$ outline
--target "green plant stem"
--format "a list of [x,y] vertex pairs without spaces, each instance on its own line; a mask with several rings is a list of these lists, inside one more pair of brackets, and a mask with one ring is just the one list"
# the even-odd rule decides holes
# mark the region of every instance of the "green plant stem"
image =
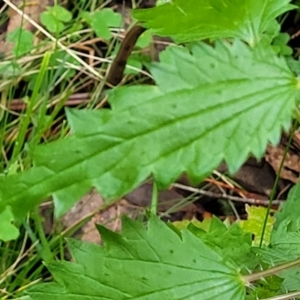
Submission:
[[277,274],[289,268],[295,267],[300,265],[300,259],[298,259],[291,262],[286,263],[270,268],[266,270],[248,275],[243,276],[244,282],[249,283],[260,279],[269,276]]
[[263,242],[263,240],[266,229],[267,223],[270,213],[272,204],[275,197],[276,191],[277,186],[279,181],[281,172],[288,152],[293,138],[294,133],[296,129],[299,125],[299,123],[300,122],[296,121],[293,126],[291,132],[290,136],[281,161],[278,172],[277,171],[276,177],[271,193],[268,206],[267,208],[266,215],[263,226],[260,242],[259,246],[261,249]]
[[40,213],[38,207],[36,207],[33,212],[32,215],[33,218],[35,223],[35,227],[37,231],[38,235],[42,245],[43,251],[43,259],[45,262],[49,262],[54,260],[54,258],[51,250],[49,244],[45,235],[44,229],[42,224],[41,219]]
[[154,180],[153,185],[152,194],[151,209],[150,208],[151,214],[155,215],[157,214],[158,198],[158,190],[156,182]]
[[300,292],[298,291],[296,292],[294,292],[286,294],[273,297],[269,298],[262,299],[265,300],[283,300],[296,299],[297,296],[300,296]]

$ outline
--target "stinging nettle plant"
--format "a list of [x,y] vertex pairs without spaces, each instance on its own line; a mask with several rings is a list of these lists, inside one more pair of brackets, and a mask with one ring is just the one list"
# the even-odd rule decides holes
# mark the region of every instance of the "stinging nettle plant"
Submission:
[[[109,95],[111,109],[93,110],[67,110],[67,116],[72,132],[70,136],[52,143],[35,148],[32,154],[33,168],[22,173],[0,178],[0,203],[1,215],[7,227],[23,219],[27,212],[49,196],[53,195],[56,216],[61,216],[92,187],[96,187],[104,198],[110,201],[132,190],[151,175],[160,188],[167,187],[185,171],[193,181],[198,182],[213,171],[222,161],[226,162],[231,172],[236,172],[250,154],[258,158],[262,157],[268,142],[275,144],[279,141],[282,129],[289,130],[296,105],[300,83],[283,56],[271,45],[281,29],[275,18],[296,7],[283,0],[175,0],[154,8],[134,11],[134,17],[155,34],[172,37],[180,45],[167,48],[160,56],[160,62],[150,64],[149,69],[156,83],[152,86],[117,87]],[[292,212],[300,188],[296,186],[291,193],[288,203],[276,220],[269,247],[256,248],[252,246],[251,235],[235,224],[228,228],[218,220],[214,218],[208,233],[191,225],[181,232],[151,216],[146,230],[141,224],[125,219],[122,234],[114,233],[98,225],[105,247],[69,240],[70,249],[75,262],[52,262],[48,266],[56,282],[37,286],[28,292],[31,299],[148,299],[258,299],[255,287],[249,283],[269,275],[280,283],[278,291],[268,290],[269,294],[291,293],[287,297],[296,297],[296,291],[300,289],[300,282],[291,283],[291,273],[273,276],[284,269],[281,264],[297,265],[300,251],[295,247],[284,248],[287,240],[292,241],[299,229],[295,212],[288,218],[282,218]],[[251,274],[250,270],[257,270],[266,265],[266,271]],[[205,39],[213,40],[213,46],[201,41]],[[4,232],[0,232],[1,239],[10,239]]]

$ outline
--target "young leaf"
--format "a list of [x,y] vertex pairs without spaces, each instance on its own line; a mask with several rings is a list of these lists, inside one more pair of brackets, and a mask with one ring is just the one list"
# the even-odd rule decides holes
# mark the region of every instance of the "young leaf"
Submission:
[[[283,264],[281,263],[291,262],[300,258],[300,235],[299,231],[300,227],[299,216],[298,219],[298,223],[294,218],[293,222],[295,222],[292,226],[290,217],[286,217],[286,219],[281,221],[276,229],[272,231],[272,236],[270,247],[257,250],[255,251],[261,254],[260,255],[262,261],[270,265]],[[282,272],[278,276],[284,279],[282,286],[282,290],[289,291],[294,291],[300,289],[300,280],[299,278],[300,270],[299,266],[291,268],[287,268]],[[295,205],[295,210],[298,210],[298,203],[296,207]]]
[[275,215],[276,223],[275,221],[274,227],[277,228],[282,223],[280,222],[285,222],[286,220],[290,220],[288,230],[291,231],[295,231],[299,229],[300,228],[299,223],[300,225],[298,206],[299,206],[300,190],[300,184],[296,184],[290,191],[288,195],[288,197],[286,201]]
[[255,255],[251,251],[251,245],[252,241],[251,234],[244,232],[240,226],[236,222],[228,228],[221,221],[215,217],[213,217],[210,228],[206,232],[202,229],[197,227],[192,223],[186,228],[193,233],[198,237],[207,245],[215,251],[227,261],[231,262],[234,265],[241,269],[246,268],[252,267],[256,264]]
[[68,116],[73,132],[71,137],[38,148],[34,156],[34,168],[19,175],[0,178],[1,188],[1,200],[0,207],[10,204],[15,215],[22,216],[27,209],[52,193],[60,207],[58,215],[63,213],[93,185],[104,197],[109,199],[121,196],[134,188],[152,173],[161,187],[167,186],[185,170],[193,181],[201,180],[225,159],[231,172],[235,172],[251,152],[258,158],[264,153],[268,141],[274,143],[278,142],[282,127],[289,129],[297,86],[297,80],[288,68],[284,60],[279,58],[270,50],[259,48],[253,50],[237,40],[232,46],[222,41],[214,48],[202,43],[195,45],[190,52],[181,47],[171,47],[161,55],[161,63],[154,64],[151,69],[158,86],[143,86],[117,89],[111,98],[112,110],[93,111],[83,110],[68,110]]
[[152,29],[156,35],[171,36],[178,42],[186,42],[195,41],[208,38],[240,38],[252,45],[256,44],[260,40],[260,36],[267,28],[270,22],[274,20],[279,15],[295,7],[289,4],[290,0],[246,0],[242,1],[238,0],[216,0],[212,1],[202,0],[173,0],[170,2],[150,9],[142,10],[135,10],[133,15],[137,19],[145,26]]
[[47,7],[47,11],[45,11],[40,15],[41,22],[47,29],[48,30],[53,33],[58,33],[62,32],[65,28],[65,24],[64,23],[71,21],[72,17],[72,14],[67,10],[63,7],[59,5],[56,5],[52,7]]
[[261,259],[264,262],[270,265],[280,264],[298,259],[300,256],[300,238],[299,227],[294,231],[290,231],[289,228],[291,228],[290,224],[290,220],[288,217],[286,220],[281,222],[276,230],[273,230],[271,237],[271,241],[269,247],[259,248],[261,249],[255,249],[255,252],[260,253]]
[[111,9],[103,9],[94,13],[90,16],[90,24],[91,26],[94,30],[97,35],[98,36],[105,39],[110,39],[112,36],[109,27],[119,27],[122,23],[122,18],[120,14],[116,13]]
[[0,213],[0,229],[1,227],[0,235],[0,239],[4,241],[8,241],[17,238],[19,234],[18,229],[11,223],[14,221],[14,217],[9,207],[6,207],[6,209]]
[[280,275],[280,277],[284,278],[283,284],[282,284],[285,290],[288,291],[299,291],[300,289],[300,267],[295,267],[295,268],[284,270]]
[[19,57],[29,52],[33,49],[33,45],[34,35],[29,31],[25,30],[22,28],[18,28],[10,32],[8,32],[7,36],[7,40],[14,43],[13,53],[18,57]]
[[99,228],[105,246],[101,247],[97,245],[74,240],[69,241],[72,255],[76,263],[58,262],[50,264],[49,268],[58,284],[44,284],[33,288],[29,293],[33,300],[84,299],[114,299],[118,300],[125,299],[155,300],[168,299],[177,300],[181,299],[190,300],[226,299],[237,300],[244,299],[244,284],[241,276],[234,267],[223,259],[200,240],[186,230],[179,234],[171,229],[156,217],[152,217],[149,222],[147,230],[139,223],[126,218],[123,222],[124,230],[121,236],[101,226]]
[[[246,209],[248,216],[247,220],[244,220],[240,221],[240,225],[242,229],[246,232],[252,233],[254,236],[253,245],[259,245],[261,239],[264,221],[266,216],[267,208],[263,207],[258,207],[246,205]],[[269,215],[268,218],[267,222],[266,229],[263,239],[263,244],[264,244],[268,245],[270,242],[270,238],[273,226],[273,225],[275,221],[274,217],[273,217]]]

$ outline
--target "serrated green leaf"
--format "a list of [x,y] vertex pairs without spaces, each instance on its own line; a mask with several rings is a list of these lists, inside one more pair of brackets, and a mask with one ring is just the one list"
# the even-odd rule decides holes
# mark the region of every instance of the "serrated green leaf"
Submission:
[[279,49],[278,53],[279,53],[286,56],[291,56],[293,53],[293,49],[287,45],[290,39],[290,36],[286,33],[279,33],[277,37],[273,40],[273,46],[278,47]]
[[265,247],[260,249],[255,249],[256,252],[261,254],[261,260],[266,263],[270,265],[280,264],[294,260],[298,259],[300,256],[300,235],[299,228],[293,232],[288,229],[292,227],[290,225],[291,219],[287,218],[280,223],[276,229],[272,231],[271,239],[269,247]]
[[251,234],[244,232],[240,226],[236,222],[228,228],[221,221],[215,217],[213,217],[210,228],[207,232],[191,223],[188,227],[189,232],[190,231],[198,237],[207,245],[219,254],[224,260],[229,261],[234,265],[240,268],[247,268],[252,267],[257,264],[254,253],[251,252],[251,245],[252,241]]
[[[262,261],[270,265],[282,264],[296,260],[300,258],[300,215],[296,216],[299,204],[294,200],[298,200],[297,193],[299,193],[299,185],[296,185],[290,192],[288,198],[287,205],[284,204],[284,209],[279,214],[279,221],[276,222],[276,229],[272,233],[270,247],[262,249],[259,251]],[[293,268],[289,268],[280,273],[279,276],[284,279],[282,286],[283,290],[288,291],[295,291],[300,289],[300,280],[299,278],[300,270],[299,266]],[[293,207],[296,212],[293,212],[292,207]],[[290,212],[290,217],[288,213],[288,212]]]
[[280,277],[284,279],[283,284],[284,289],[287,291],[299,291],[300,289],[300,267],[295,267],[295,268],[284,270],[280,275]]
[[196,41],[208,38],[240,38],[252,45],[256,44],[260,39],[263,32],[268,28],[269,24],[279,15],[295,7],[289,4],[290,0],[247,0],[243,1],[237,0],[198,0],[197,3],[193,0],[173,0],[170,2],[150,9],[142,10],[134,10],[134,17],[143,23],[147,28],[151,28],[155,34],[166,36],[171,36],[178,42],[185,42]]
[[[204,220],[200,222],[200,221],[194,218],[191,221],[189,220],[184,219],[180,221],[175,221],[171,223],[177,228],[181,230],[186,228],[189,229],[189,226],[194,226],[198,229],[202,229],[203,231],[208,232],[212,221],[212,219],[204,219]],[[188,230],[191,231],[192,233],[192,230]]]
[[[247,220],[244,220],[240,221],[240,225],[243,229],[244,231],[252,233],[254,236],[253,244],[259,246],[262,235],[262,233],[265,217],[266,219],[267,208],[263,207],[258,207],[246,205],[246,209],[248,216]],[[271,234],[275,220],[273,216],[268,216],[268,218],[265,232],[264,233],[263,240],[263,244],[268,245],[270,241]]]
[[112,232],[102,226],[98,226],[104,243],[104,247],[75,240],[69,240],[72,255],[76,263],[57,262],[50,264],[49,268],[57,283],[33,288],[29,293],[33,300],[54,300],[62,299],[66,300],[85,299],[143,299],[147,300],[176,299],[194,300],[223,299],[240,300],[244,298],[244,285],[241,276],[233,266],[224,260],[216,253],[188,231],[184,231],[179,235],[154,216],[149,222],[147,231],[140,223],[126,219],[122,222],[124,229],[122,235]]
[[283,280],[277,276],[269,276],[267,277],[262,279],[254,283],[254,284],[249,290],[245,299],[246,300],[251,300],[264,299],[273,297],[277,295],[281,295],[283,293],[282,292],[281,288]]
[[270,50],[258,48],[253,51],[237,40],[232,46],[227,43],[219,43],[213,48],[203,43],[195,45],[190,52],[180,47],[170,47],[161,57],[161,63],[154,64],[151,69],[158,86],[143,86],[118,89],[110,95],[112,110],[91,111],[68,110],[68,119],[72,128],[73,135],[64,139],[38,148],[34,156],[34,168],[15,177],[9,176],[1,179],[1,208],[9,204],[17,216],[24,216],[24,211],[52,193],[57,200],[64,202],[64,198],[77,200],[93,185],[108,200],[123,195],[131,190],[153,173],[160,187],[164,187],[171,183],[184,171],[195,181],[202,179],[225,159],[231,172],[235,172],[252,152],[257,157],[261,157],[265,150],[268,141],[275,143],[279,141],[282,128],[289,129],[295,96],[297,91],[297,80],[288,68],[284,60],[279,58]]
[[289,192],[287,199],[278,212],[275,213],[275,217],[276,221],[273,227],[277,229],[281,222],[286,222],[284,221],[289,220],[288,231],[294,232],[295,231],[299,229],[300,229],[300,223],[299,214],[298,207],[299,209],[300,188],[300,184],[296,184]]

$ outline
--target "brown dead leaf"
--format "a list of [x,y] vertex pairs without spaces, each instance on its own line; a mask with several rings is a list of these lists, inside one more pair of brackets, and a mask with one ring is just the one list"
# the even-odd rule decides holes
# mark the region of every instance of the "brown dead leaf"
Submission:
[[63,226],[67,228],[72,226],[83,219],[87,216],[94,212],[91,218],[80,230],[76,236],[80,236],[82,240],[97,243],[101,243],[101,238],[99,233],[96,228],[95,223],[104,225],[108,228],[114,231],[121,231],[121,216],[125,214],[131,218],[135,219],[141,214],[141,209],[138,208],[131,205],[126,201],[122,200],[115,203],[111,206],[101,211],[99,210],[105,203],[101,196],[94,190],[83,197],[72,209],[68,211],[62,219]]
[[[288,152],[286,156],[280,176],[282,178],[290,181],[297,184],[300,171],[300,157],[296,154],[289,152]],[[275,171],[277,173],[278,173],[280,166],[285,150],[284,146],[282,145],[275,147],[268,145],[267,150],[265,157],[266,161],[270,164]]]

